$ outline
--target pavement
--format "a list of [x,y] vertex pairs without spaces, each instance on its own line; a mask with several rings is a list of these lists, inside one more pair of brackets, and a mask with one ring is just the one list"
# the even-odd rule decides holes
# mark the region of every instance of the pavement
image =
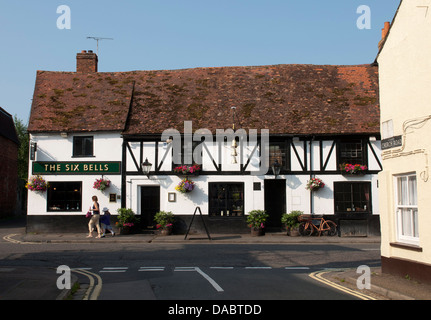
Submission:
[[[338,245],[357,243],[380,243],[380,237],[375,236],[363,237],[330,237],[326,236],[296,237],[288,236],[284,233],[268,233],[264,236],[254,237],[249,234],[211,234],[209,239],[207,234],[172,235],[166,236],[155,234],[139,234],[108,236],[100,239],[94,238],[87,238],[85,233],[69,233],[61,234],[57,233],[43,234],[25,233],[25,227],[20,226],[6,230],[1,220],[0,222],[1,234],[4,235],[0,242],[8,242],[12,245],[21,245],[59,243],[134,243],[163,244],[169,243],[176,244],[254,244],[340,244]],[[384,273],[378,268],[371,268],[371,289],[358,289],[357,280],[360,275],[354,270],[323,270],[318,274],[326,285],[342,289],[351,290],[365,295],[371,299],[382,300],[431,300],[431,285],[422,283],[409,279]],[[26,272],[25,268],[15,268],[0,267],[0,300],[31,300],[36,296],[38,300],[44,299],[49,300],[61,300],[70,298],[70,290],[64,290],[59,293],[56,283],[59,276],[54,270],[40,270],[38,278],[31,277],[34,272]],[[42,294],[33,295],[35,288],[44,288]],[[72,281],[78,281],[75,276]]]
[[103,238],[96,238],[96,232],[93,238],[87,238],[88,233],[75,233],[61,234],[57,233],[47,234],[32,234],[26,233],[13,236],[9,239],[28,244],[35,243],[102,243],[106,242],[113,243],[171,243],[194,244],[198,243],[217,244],[249,244],[253,243],[266,244],[287,244],[326,243],[330,244],[351,243],[380,243],[380,237],[346,237],[310,236],[304,237],[300,236],[296,237],[287,236],[286,233],[268,233],[263,236],[255,237],[250,234],[210,234],[210,240],[205,232],[204,234],[174,235],[164,236],[151,233],[122,235],[116,234],[113,238],[109,233]]

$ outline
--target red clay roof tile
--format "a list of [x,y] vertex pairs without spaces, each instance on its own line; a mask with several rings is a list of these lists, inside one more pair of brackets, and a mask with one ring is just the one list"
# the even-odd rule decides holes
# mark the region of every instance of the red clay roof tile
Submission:
[[236,107],[236,129],[269,129],[272,134],[379,134],[378,75],[377,66],[367,65],[348,66],[286,65],[272,66],[200,68],[177,70],[145,71],[82,74],[59,72],[38,72],[29,127],[29,132],[52,131],[93,131],[116,130],[128,135],[159,134],[171,127],[182,132],[185,120],[193,120],[193,129],[206,128],[213,132],[217,129],[232,128],[232,106]]

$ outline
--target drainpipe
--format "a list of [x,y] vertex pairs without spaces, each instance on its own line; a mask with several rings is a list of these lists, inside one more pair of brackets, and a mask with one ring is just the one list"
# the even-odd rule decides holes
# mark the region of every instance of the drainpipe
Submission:
[[[313,135],[309,143],[310,148],[310,181],[313,176],[313,159],[312,144],[315,138]],[[314,215],[314,202],[313,193],[310,189],[310,214],[313,215]]]

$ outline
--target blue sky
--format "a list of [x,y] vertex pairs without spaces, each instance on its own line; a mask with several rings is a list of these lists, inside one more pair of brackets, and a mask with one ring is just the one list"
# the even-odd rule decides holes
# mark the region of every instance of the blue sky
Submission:
[[[76,54],[82,50],[96,50],[96,41],[86,38],[90,36],[112,38],[99,42],[99,72],[174,69],[201,67],[268,65],[277,64],[315,64],[348,65],[372,63],[377,55],[377,44],[381,37],[381,30],[385,21],[392,21],[400,0],[211,0],[125,0],[121,1],[101,0],[0,0],[0,106],[27,123],[29,115],[37,70],[62,71],[76,71]],[[356,10],[361,4],[370,7],[371,29],[360,29],[356,26],[359,15]],[[57,29],[57,19],[62,15],[56,11],[59,5],[67,5],[70,9],[71,29]]]

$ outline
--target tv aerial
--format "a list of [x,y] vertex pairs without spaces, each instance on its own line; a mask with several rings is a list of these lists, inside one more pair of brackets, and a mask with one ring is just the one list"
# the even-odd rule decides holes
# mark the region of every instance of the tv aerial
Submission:
[[99,41],[104,40],[114,40],[113,38],[109,38],[97,37],[92,37],[88,36],[87,39],[91,39],[96,40],[97,44],[97,56],[99,56]]

